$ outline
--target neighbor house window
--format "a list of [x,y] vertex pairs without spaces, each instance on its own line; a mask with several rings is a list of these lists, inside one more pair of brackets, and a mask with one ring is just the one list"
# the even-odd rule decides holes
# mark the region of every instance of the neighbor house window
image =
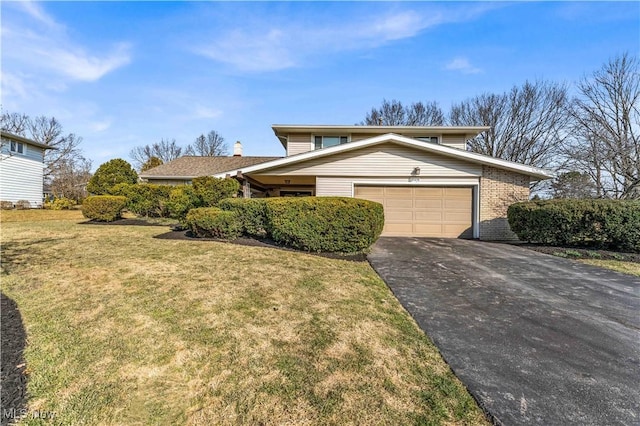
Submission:
[[435,143],[438,144],[439,142],[439,138],[436,136],[425,136],[423,137],[416,137],[416,139],[427,142]]
[[24,154],[24,144],[20,142],[12,141],[10,143],[10,151],[15,153]]
[[315,136],[315,149],[320,149],[338,145],[348,143],[348,136]]

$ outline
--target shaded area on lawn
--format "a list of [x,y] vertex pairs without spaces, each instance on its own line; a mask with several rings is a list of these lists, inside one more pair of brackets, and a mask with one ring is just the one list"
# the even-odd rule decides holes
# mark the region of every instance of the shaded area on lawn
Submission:
[[565,246],[567,247],[561,247],[535,244],[531,243],[513,243],[516,245],[539,252],[565,258],[582,259],[615,260],[629,262],[640,263],[640,253],[621,252],[592,248]]
[[89,220],[78,223],[81,225],[108,225],[131,226],[177,226],[177,223],[172,225],[167,225],[167,223],[154,222],[153,219],[131,218],[124,218],[109,222],[99,221],[93,220]]
[[[302,252],[299,250],[282,246],[269,239],[258,239],[243,237],[230,241],[211,238],[196,237],[192,235],[190,231],[179,230],[174,230],[169,232],[154,236],[153,238],[167,240],[207,241],[223,242],[243,246],[273,248],[293,252]],[[326,252],[303,252],[304,253],[328,258],[359,262],[365,262],[367,259],[364,253],[345,254]]]
[[20,313],[15,302],[0,292],[0,332],[1,336],[0,367],[0,405],[2,409],[0,416],[0,425],[8,425],[20,414],[25,412],[27,399],[26,394],[27,383],[26,368],[23,354],[26,343],[26,334]]

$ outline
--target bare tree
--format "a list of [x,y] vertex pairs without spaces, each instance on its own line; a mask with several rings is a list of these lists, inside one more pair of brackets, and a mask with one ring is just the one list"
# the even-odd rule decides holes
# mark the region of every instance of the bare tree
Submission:
[[491,156],[539,167],[549,167],[558,162],[558,154],[568,135],[567,126],[569,119],[566,108],[569,102],[566,85],[543,81],[539,81],[532,83],[527,81],[522,87],[514,86],[508,93],[498,94],[482,94],[452,106],[450,114],[450,125],[478,125],[491,126],[490,130],[482,133],[468,142],[468,147],[472,151]]
[[436,102],[430,102],[424,103],[420,102],[414,103],[409,106],[404,106],[401,102],[396,100],[388,101],[385,98],[379,108],[372,108],[360,125],[381,126],[441,126],[445,124],[445,117],[442,111]]
[[130,154],[130,158],[136,163],[136,167],[139,169],[153,157],[157,157],[164,163],[171,161],[181,156],[183,149],[177,143],[175,139],[170,140],[161,139],[161,141],[150,145],[138,146],[131,150]]
[[86,190],[86,186],[91,176],[91,161],[80,156],[69,159],[65,159],[56,163],[51,175],[51,191],[55,197],[64,197],[73,199],[79,202],[85,198],[88,194]]
[[32,118],[25,114],[11,113],[4,113],[0,119],[2,130],[31,139],[35,141],[52,147],[57,149],[46,149],[44,155],[44,163],[46,167],[44,171],[45,181],[49,181],[52,174],[57,167],[58,163],[72,161],[79,157],[82,157],[79,146],[83,139],[72,133],[65,135],[63,132],[62,125],[53,117],[47,117],[43,116]]
[[571,109],[574,120],[574,140],[568,152],[571,164],[577,169],[589,174],[595,183],[599,197],[626,198],[640,198],[640,68],[638,58],[625,53],[609,61],[591,75],[582,79],[577,86],[579,94]]
[[49,181],[52,174],[57,167],[58,163],[71,162],[75,161],[79,158],[82,158],[79,146],[82,141],[81,138],[72,133],[65,135],[61,124],[54,117],[50,117],[41,116],[32,118],[24,114],[12,113],[3,113],[0,119],[2,129],[8,132],[28,138],[40,143],[48,145],[57,149],[53,150],[45,150],[44,162],[46,166],[44,173],[45,181]]
[[228,154],[228,147],[223,137],[213,130],[206,135],[202,134],[194,141],[193,145],[186,146],[185,155],[210,156],[220,156]]

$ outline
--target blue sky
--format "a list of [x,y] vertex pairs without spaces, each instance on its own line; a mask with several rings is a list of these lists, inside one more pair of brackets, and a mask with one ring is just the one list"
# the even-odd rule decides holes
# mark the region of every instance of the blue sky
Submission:
[[436,100],[446,112],[452,103],[485,92],[501,92],[528,79],[547,79],[570,84],[599,68],[611,57],[626,51],[636,55],[640,50],[640,2],[541,2],[537,3],[423,2],[295,2],[291,3],[171,2],[1,2],[2,106],[4,111],[57,117],[67,131],[83,137],[83,152],[97,166],[112,158],[126,158],[133,147],[174,137],[182,146],[192,142],[198,135],[216,129],[231,146],[236,139],[242,141],[245,155],[284,155],[283,149],[270,128],[271,124],[356,124],[384,98],[410,102]]

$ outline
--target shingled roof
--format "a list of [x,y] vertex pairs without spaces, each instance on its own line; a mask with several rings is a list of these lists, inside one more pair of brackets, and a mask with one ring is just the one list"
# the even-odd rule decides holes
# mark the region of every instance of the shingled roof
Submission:
[[240,156],[183,156],[167,163],[148,170],[140,174],[140,178],[193,178],[201,176],[208,176],[222,173],[226,171],[240,169],[269,161],[278,159],[283,157],[262,157]]

